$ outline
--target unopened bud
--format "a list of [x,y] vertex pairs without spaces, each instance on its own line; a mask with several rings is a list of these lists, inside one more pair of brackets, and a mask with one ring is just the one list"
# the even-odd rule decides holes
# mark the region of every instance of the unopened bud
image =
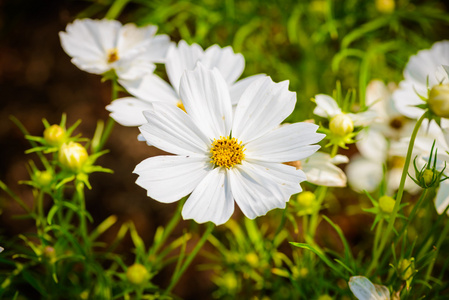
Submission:
[[250,266],[255,268],[256,267],[259,265],[259,259],[257,255],[253,252],[249,253],[244,257]]
[[385,213],[390,214],[392,213],[395,205],[395,199],[392,198],[392,197],[384,195],[385,196],[380,197],[379,202],[379,206],[382,212],[383,211]]
[[81,144],[74,142],[68,142],[70,143],[61,145],[59,152],[59,160],[62,165],[70,170],[74,172],[79,172],[82,168],[88,157],[87,151]]
[[333,133],[340,136],[344,136],[354,131],[354,125],[352,119],[346,114],[342,113],[337,115],[332,118],[330,122],[329,127],[332,133]]
[[133,264],[133,265],[129,267],[126,273],[126,276],[129,282],[136,285],[140,285],[144,283],[148,280],[149,276],[149,274],[147,270],[143,265],[139,264]]
[[301,207],[302,208],[310,208],[314,203],[316,199],[316,198],[315,194],[309,191],[305,191],[299,194],[298,193],[297,199],[298,203]]
[[41,187],[45,187],[49,185],[51,182],[53,178],[52,173],[48,171],[36,171],[35,176],[36,183]]
[[412,257],[410,260],[406,259],[402,259],[399,263],[399,271],[403,280],[407,280],[413,275],[414,269],[414,260]]
[[65,130],[61,127],[58,125],[51,125],[51,126],[45,129],[44,132],[44,138],[47,143],[53,146],[58,146],[64,142],[65,140]]
[[428,98],[428,104],[432,112],[437,116],[445,118],[449,118],[449,84],[440,84],[432,87],[429,93]]
[[376,0],[375,3],[376,8],[379,12],[384,13],[392,13],[395,9],[395,1],[393,0]]
[[434,176],[434,171],[430,169],[427,169],[423,172],[422,177],[426,186],[430,186],[433,180]]

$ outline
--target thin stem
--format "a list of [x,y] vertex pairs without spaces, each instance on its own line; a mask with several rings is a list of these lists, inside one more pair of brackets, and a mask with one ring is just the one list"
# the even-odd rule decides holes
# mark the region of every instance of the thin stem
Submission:
[[377,226],[374,240],[373,251],[373,256],[376,251],[377,251],[379,244],[380,237],[382,233],[383,223],[384,219],[380,219],[380,220]]
[[130,0],[116,0],[111,6],[105,16],[106,19],[116,19],[120,14],[126,5]]
[[[104,145],[108,139],[113,129],[115,122],[111,117],[109,117],[102,136],[99,143],[95,150],[95,152],[97,152],[101,151]],[[112,85],[111,86],[111,102],[118,98],[118,90],[119,86],[118,85],[117,78],[113,78],[111,81]]]
[[82,182],[77,182],[76,185],[77,199],[78,197],[80,212],[79,211],[80,225],[80,233],[84,243],[86,251],[88,248],[87,244],[89,243],[87,228],[86,219],[86,209],[85,205],[84,188],[84,183]]
[[373,258],[369,267],[366,274],[370,274],[377,265],[379,258],[383,251],[385,247],[391,232],[392,232],[395,221],[398,213],[404,190],[405,182],[407,176],[414,144],[418,131],[421,125],[427,114],[426,111],[420,118],[417,122],[413,131],[411,137],[408,148],[405,162],[398,191],[397,194],[395,204],[386,230],[381,240],[379,248],[374,252]]
[[446,224],[444,228],[442,233],[441,233],[437,242],[435,246],[435,250],[434,257],[430,263],[427,269],[426,275],[425,282],[428,282],[429,278],[431,274],[439,251],[442,243],[449,232],[449,221],[446,221]]
[[310,220],[310,224],[308,232],[310,237],[313,238],[315,234],[316,229],[318,225],[318,219],[319,213],[327,191],[327,187],[323,186],[319,186],[317,189],[316,195],[316,202],[317,200],[316,209],[311,216]]
[[212,232],[215,226],[213,223],[209,222],[207,226],[208,226],[205,233],[203,235],[195,247],[186,259],[179,271],[174,274],[170,283],[164,294],[167,295],[174,287],[178,281],[192,261],[204,244],[209,236]]

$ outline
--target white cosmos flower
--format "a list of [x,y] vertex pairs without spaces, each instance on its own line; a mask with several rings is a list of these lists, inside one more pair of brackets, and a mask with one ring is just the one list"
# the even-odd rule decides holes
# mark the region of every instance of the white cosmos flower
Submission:
[[324,136],[316,132],[318,125],[307,123],[298,123],[280,127],[278,125],[293,111],[296,101],[296,94],[288,90],[288,82],[275,83],[268,77],[258,78],[242,93],[234,114],[228,85],[218,69],[210,70],[200,63],[194,71],[186,71],[182,77],[179,89],[181,98],[187,113],[173,105],[161,101],[153,103],[152,109],[143,113],[149,122],[140,127],[142,134],[152,145],[175,155],[151,157],[141,162],[133,171],[139,175],[136,183],[146,189],[148,196],[161,202],[170,203],[190,194],[182,210],[183,219],[193,219],[199,223],[211,221],[218,225],[226,222],[233,215],[235,201],[245,215],[251,219],[263,215],[275,208],[284,208],[291,195],[301,191],[300,182],[307,179],[302,171],[281,163],[306,158],[318,150],[319,146],[313,144],[321,140]]
[[356,298],[360,300],[390,300],[390,293],[387,287],[383,285],[374,284],[367,278],[363,276],[351,276],[348,284],[350,289],[353,293]]
[[138,27],[134,24],[129,24],[123,25],[119,22],[115,20],[107,20],[79,19],[67,25],[66,32],[59,33],[63,49],[68,55],[72,57],[72,63],[82,70],[90,73],[99,74],[103,74],[110,70],[114,70],[119,78],[124,79],[133,79],[138,78],[154,71],[155,67],[154,63],[163,63],[170,43],[170,38],[166,35],[155,35],[158,27],[150,25],[143,27]]
[[[449,65],[449,41],[441,41],[436,43],[429,49],[419,51],[416,55],[411,56],[404,70],[404,80],[400,82],[398,90],[393,94],[396,107],[401,114],[411,118],[418,119],[424,112],[424,110],[414,106],[426,103],[418,95],[427,98],[428,93],[427,88],[431,88],[440,83],[448,84],[449,80],[448,76],[442,65]],[[442,118],[442,124],[447,125],[449,121]]]
[[338,167],[336,165],[344,163],[348,163],[348,157],[343,155],[337,155],[332,158],[329,153],[321,152],[316,152],[309,157],[305,159],[300,161],[300,168],[306,175],[308,182],[318,185],[322,186],[337,187],[346,187],[347,179],[345,173]]
[[143,77],[132,80],[123,79],[119,81],[133,97],[128,97],[115,100],[105,108],[111,112],[110,116],[119,123],[124,126],[138,126],[143,125],[146,121],[142,113],[144,110],[151,109],[151,104],[156,101],[162,101],[174,106],[183,107],[180,95],[180,83],[182,75],[186,70],[193,70],[199,61],[206,67],[210,69],[217,68],[225,80],[230,89],[231,102],[234,106],[247,86],[257,79],[266,76],[262,74],[256,75],[237,81],[243,72],[245,64],[243,55],[239,53],[235,53],[230,46],[222,48],[217,45],[214,45],[204,50],[197,44],[189,45],[182,39],[177,46],[172,44],[168,50],[165,66],[170,84],[165,81],[155,74],[149,74]]

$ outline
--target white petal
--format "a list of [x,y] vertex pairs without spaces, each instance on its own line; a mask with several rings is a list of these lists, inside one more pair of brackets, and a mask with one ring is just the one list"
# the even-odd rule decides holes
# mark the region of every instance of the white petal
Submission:
[[174,202],[187,195],[193,191],[212,169],[212,167],[207,157],[171,156],[158,156],[149,158],[138,164],[133,172],[139,175],[136,181],[137,184],[147,190],[147,195],[155,200],[166,203]]
[[377,189],[383,177],[383,162],[376,161],[372,161],[364,158],[358,155],[354,155],[351,159],[350,163],[346,167],[345,171],[350,185],[354,191],[359,192],[365,191],[372,192]]
[[204,55],[201,59],[202,64],[210,69],[217,68],[220,72],[227,83],[229,85],[233,84],[241,75],[244,69],[245,63],[243,55],[239,53],[235,54],[231,46],[229,46],[222,48],[216,44],[211,46],[205,50]]
[[207,69],[199,62],[194,71],[186,71],[181,79],[180,91],[181,99],[188,114],[200,129],[210,138],[216,138],[225,137],[229,135],[231,129],[232,119],[232,106],[229,93],[229,89],[226,83],[220,73],[217,69],[211,70]]
[[145,53],[145,57],[150,61],[157,63],[165,63],[168,50],[171,44],[169,35],[162,34],[160,35],[156,35],[151,41]]
[[259,137],[276,128],[293,111],[296,101],[296,93],[288,91],[288,81],[278,83],[274,83],[270,77],[263,77],[250,84],[242,95],[237,105],[232,130],[232,135],[244,143],[244,144]]
[[267,76],[264,74],[255,74],[257,75],[250,76],[236,82],[230,86],[230,92],[232,104],[235,105],[237,104],[241,96],[248,86],[254,82],[254,81],[260,79],[260,78],[264,78]]
[[374,122],[375,120],[378,116],[377,112],[373,110],[366,110],[368,111],[361,112],[356,114],[350,113],[348,115],[354,123],[354,126],[358,127],[361,126],[367,126]]
[[154,74],[148,74],[142,78],[133,80],[129,80],[119,79],[119,83],[131,94],[136,97],[150,102],[157,101],[163,101],[171,104],[176,105],[179,100],[179,97],[174,89],[166,82],[158,76]]
[[330,161],[331,163],[336,165],[339,164],[347,163],[349,162],[349,158],[347,156],[343,155],[341,155],[337,154],[337,155],[330,159]]
[[[442,214],[446,208],[449,204],[449,181],[447,180],[442,182],[441,182],[439,187],[435,201],[435,206],[438,213],[438,214]],[[449,210],[448,213],[449,215]]]
[[376,161],[385,162],[387,153],[388,146],[388,142],[384,136],[380,132],[375,130],[368,129],[360,132],[357,136],[357,140],[356,144],[358,149],[362,156],[371,160]]
[[247,160],[255,170],[264,174],[278,185],[279,188],[286,197],[303,191],[299,183],[307,180],[306,174],[302,170],[298,170],[294,167],[287,165],[279,163],[266,162],[262,161],[255,161]]
[[323,94],[319,94],[315,96],[315,101],[317,105],[313,112],[316,115],[326,118],[330,119],[331,118],[338,114],[341,114],[342,112],[337,103],[333,98],[327,95]]
[[207,176],[199,183],[185,203],[182,212],[183,219],[193,219],[198,223],[202,223],[210,221],[219,226],[229,220],[234,211],[234,203],[225,169],[220,168],[216,168],[208,172]]
[[136,98],[127,97],[115,100],[105,108],[112,113],[109,114],[115,121],[124,126],[139,126],[145,124],[147,121],[143,115],[143,111],[151,109],[152,105],[148,102]]
[[[273,178],[268,172],[270,171],[263,172],[252,164],[244,160],[241,165],[237,165],[230,169],[228,171],[232,194],[236,202],[242,211],[248,218],[253,219],[258,216],[264,215],[269,211],[276,208],[285,208],[286,203],[289,199],[290,195],[285,194],[287,190],[282,191],[279,184],[273,180]],[[294,167],[289,168],[294,169]]]
[[350,278],[349,285],[350,289],[358,300],[390,300],[389,290],[384,286],[379,286],[379,284],[377,288],[373,285],[369,279],[363,276],[352,276]]
[[118,38],[117,47],[118,53],[120,57],[126,56],[130,51],[136,51],[143,52],[149,45],[153,37],[157,31],[157,26],[150,25],[143,27],[138,27],[132,23],[125,24],[120,30]]
[[418,95],[425,97],[427,96],[427,91],[425,83],[423,84],[417,84],[413,82],[409,81],[403,81],[399,84],[399,88],[393,93],[393,98],[396,109],[402,114],[410,118],[417,119],[423,114],[424,110],[414,106],[424,104],[424,102]]
[[167,74],[171,84],[177,93],[179,95],[179,88],[182,76],[185,71],[194,69],[198,61],[203,55],[203,49],[197,44],[188,45],[184,40],[180,40],[177,47],[174,45],[170,45],[167,55],[166,60],[166,68]]
[[156,68],[154,64],[147,60],[140,59],[136,57],[125,59],[121,59],[117,61],[113,64],[114,69],[117,75],[120,80],[138,80],[148,74],[152,74]]
[[205,137],[185,112],[175,106],[161,102],[154,102],[152,110],[143,112],[148,122],[139,128],[142,134],[149,143],[169,153],[184,155],[204,155],[208,152],[211,142],[209,138]]
[[245,156],[249,158],[263,161],[278,162],[285,162],[301,160],[315,153],[320,147],[319,145],[311,145],[322,140],[325,135],[316,133],[319,126],[311,123],[296,123],[294,124],[288,124],[277,128],[258,138],[253,140],[245,145]]
[[[301,167],[307,177],[307,181],[314,184],[323,186],[338,187],[342,187],[346,186],[347,180],[345,173],[339,168],[333,164],[329,154],[321,152],[318,152],[313,155],[307,159],[301,161]],[[346,159],[342,158],[338,158],[336,161],[347,162],[347,157],[343,155]]]

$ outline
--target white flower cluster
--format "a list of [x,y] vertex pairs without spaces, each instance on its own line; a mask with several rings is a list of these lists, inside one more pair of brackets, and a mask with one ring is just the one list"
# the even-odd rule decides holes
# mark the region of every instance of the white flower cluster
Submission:
[[[221,48],[216,44],[204,50],[197,44],[188,45],[184,40],[175,45],[164,35],[155,35],[156,27],[150,26],[139,28],[131,24],[122,26],[116,21],[83,19],[67,26],[67,31],[60,34],[64,50],[73,57],[72,62],[81,69],[96,74],[114,71],[119,83],[133,96],[113,101],[107,108],[115,120],[124,126],[138,126],[144,139],[150,144],[175,155],[151,157],[138,164],[134,172],[138,174],[137,184],[146,189],[149,197],[164,203],[174,202],[189,195],[181,213],[184,219],[193,219],[200,223],[211,221],[218,225],[226,222],[234,212],[235,202],[248,218],[260,216],[275,208],[284,208],[291,195],[301,191],[300,182],[306,180],[305,172],[283,163],[307,159],[321,147],[317,144],[325,135],[316,133],[318,126],[309,122],[280,125],[293,110],[296,103],[296,94],[288,90],[288,81],[274,83],[269,76],[261,74],[238,80],[244,70],[244,59],[242,55],[234,53],[231,47]],[[169,83],[154,74],[155,63],[165,63]]]

